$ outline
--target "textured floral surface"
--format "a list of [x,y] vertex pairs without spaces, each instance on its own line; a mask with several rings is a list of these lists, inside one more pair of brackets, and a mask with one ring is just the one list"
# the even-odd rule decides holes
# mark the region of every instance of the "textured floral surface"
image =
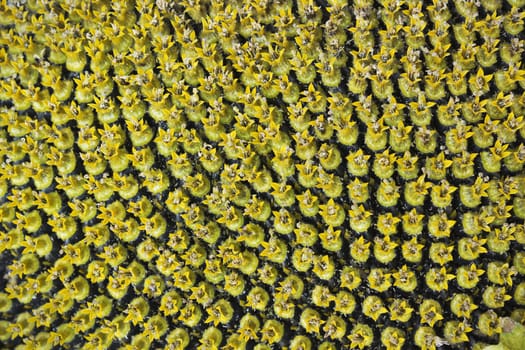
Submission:
[[525,48],[523,0],[379,1],[308,0],[62,1],[2,1],[0,10],[0,347],[23,349],[79,348],[166,349],[435,349],[441,346],[472,348],[498,343],[507,323],[525,322],[525,170],[525,71],[520,67]]

